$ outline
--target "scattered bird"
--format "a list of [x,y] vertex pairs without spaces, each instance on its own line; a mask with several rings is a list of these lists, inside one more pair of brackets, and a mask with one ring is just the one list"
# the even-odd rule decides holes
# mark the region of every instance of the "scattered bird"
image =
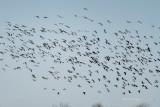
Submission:
[[[102,87],[108,92],[112,92],[112,88],[121,89],[123,95],[134,93],[134,90],[137,89],[139,94],[144,90],[148,90],[152,87],[159,88],[159,79],[152,81],[152,76],[160,76],[159,64],[160,58],[158,57],[160,54],[160,43],[157,37],[153,35],[145,35],[138,30],[131,30],[130,28],[126,28],[119,30],[114,31],[110,31],[106,26],[113,26],[111,21],[107,19],[107,23],[98,22],[86,16],[80,16],[77,14],[72,18],[76,18],[77,22],[81,18],[86,21],[88,21],[94,25],[99,27],[102,29],[82,29],[74,30],[72,26],[63,22],[59,23],[54,23],[55,28],[53,29],[46,26],[34,27],[23,25],[13,24],[10,22],[6,22],[6,28],[5,33],[0,34],[0,58],[1,70],[6,72],[12,70],[19,72],[29,72],[35,84],[39,80],[54,81],[58,81],[64,79],[68,84],[75,83],[75,87],[79,89],[87,86],[93,89],[99,87],[97,86],[103,84]],[[40,19],[47,21],[52,18],[40,16],[35,16],[36,20]],[[82,85],[74,81],[85,81],[87,85]],[[129,23],[129,25],[132,25],[133,21],[127,21],[123,24]],[[142,21],[135,22],[140,26],[143,25]],[[106,92],[98,89],[96,92],[100,93],[104,93]],[[57,15],[60,20],[65,17]],[[155,25],[151,25],[151,29],[155,29]],[[69,90],[66,88],[62,88],[61,91]],[[82,91],[83,95],[86,95],[86,91]],[[50,89],[54,91],[57,90],[54,86],[54,88]],[[153,65],[155,62],[155,66],[151,67],[148,65]],[[56,95],[60,95],[60,90]],[[43,72],[41,76],[37,73],[40,73]],[[86,11],[89,9],[85,8],[83,9]],[[49,90],[48,87],[43,90]],[[84,72],[81,72],[83,68]],[[60,65],[57,67],[58,63]],[[145,43],[144,45],[141,43]]]
[[35,16],[37,18],[41,18],[39,16]]
[[87,92],[83,92],[84,96],[86,93]]
[[84,10],[89,10],[86,8],[84,8]]

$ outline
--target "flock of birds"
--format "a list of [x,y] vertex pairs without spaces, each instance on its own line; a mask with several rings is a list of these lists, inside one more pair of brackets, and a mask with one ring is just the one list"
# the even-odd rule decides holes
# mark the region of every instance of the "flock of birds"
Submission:
[[[80,88],[84,87],[88,89],[88,86],[93,89],[98,86],[102,87],[95,90],[99,93],[108,93],[112,92],[112,89],[115,88],[122,90],[122,94],[139,93],[144,90],[147,90],[154,87],[158,88],[159,86],[160,66],[158,65],[160,61],[160,37],[148,35],[144,35],[140,31],[136,29],[132,30],[128,29],[119,30],[114,32],[107,30],[114,24],[110,20],[106,20],[105,23],[101,22],[97,22],[90,18],[86,16],[82,16],[74,15],[73,17],[76,21],[81,20],[86,22],[95,24],[99,28],[95,30],[74,30],[72,26],[67,25],[64,23],[55,23],[53,29],[45,27],[32,27],[24,25],[14,24],[10,22],[6,22],[6,29],[5,33],[0,33],[0,63],[1,65],[0,70],[4,72],[8,72],[11,70],[30,72],[31,77],[35,83],[39,79],[51,81],[58,80],[64,80],[67,82],[64,84],[70,83]],[[42,19],[46,20],[50,18],[48,17],[35,16],[34,18],[37,20]],[[151,24],[150,29],[155,29],[160,31],[160,28],[157,28]],[[136,24],[139,25],[143,25],[142,21],[137,21]],[[130,21],[126,21],[125,24],[130,25],[133,23]],[[60,15],[57,15],[59,19],[64,19],[64,17]],[[86,95],[88,93],[86,91],[82,91],[82,94]],[[56,93],[59,95],[61,92],[58,90]],[[68,90],[65,86],[62,90]],[[84,11],[88,11],[88,9],[84,8]],[[55,91],[57,89],[54,88],[51,90]],[[82,83],[77,81],[83,81]],[[43,89],[47,90],[47,87]],[[109,26],[108,28],[105,26]],[[43,73],[41,71],[42,69]]]

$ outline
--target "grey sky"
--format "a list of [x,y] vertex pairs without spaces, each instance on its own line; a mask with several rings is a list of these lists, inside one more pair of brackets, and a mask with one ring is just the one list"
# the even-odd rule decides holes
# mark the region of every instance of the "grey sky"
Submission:
[[[6,31],[7,31],[5,22],[10,21],[12,25],[16,24],[21,25],[26,25],[28,29],[34,28],[38,31],[34,35],[34,37],[29,37],[23,36],[23,40],[27,41],[29,39],[33,40],[37,44],[41,44],[48,41],[48,39],[56,39],[60,41],[61,45],[66,46],[61,40],[65,38],[69,41],[78,37],[74,36],[69,36],[64,34],[44,33],[40,32],[41,27],[54,30],[59,31],[59,28],[67,29],[60,25],[58,26],[53,25],[56,24],[63,23],[71,27],[68,31],[87,30],[90,32],[80,32],[76,34],[79,36],[86,35],[90,39],[92,39],[92,34],[95,29],[98,33],[97,36],[102,40],[98,43],[102,46],[104,45],[104,39],[108,39],[112,44],[116,45],[118,40],[113,33],[127,29],[132,33],[125,35],[126,39],[135,44],[139,39],[132,39],[128,36],[136,36],[135,30],[138,30],[140,36],[153,36],[153,39],[143,39],[140,45],[142,48],[146,48],[144,44],[149,43],[154,55],[152,58],[157,58],[159,57],[156,51],[160,49],[159,45],[157,46],[151,43],[159,42],[160,38],[160,21],[159,23],[160,16],[159,12],[160,8],[160,1],[156,0],[152,1],[148,0],[133,0],[135,1],[127,0],[78,0],[39,0],[0,0],[0,36],[7,36]],[[68,69],[72,69],[72,65],[67,63],[63,64],[59,64],[53,63],[49,56],[45,56],[44,59],[37,55],[37,59],[34,61],[41,62],[40,67],[35,67],[30,63],[29,67],[33,69],[32,73],[24,66],[23,62],[29,62],[25,59],[21,59],[17,62],[9,56],[10,52],[2,56],[0,53],[0,59],[4,59],[4,61],[0,61],[0,106],[3,107],[50,107],[54,104],[58,104],[60,102],[64,102],[68,103],[73,107],[89,107],[96,102],[100,102],[107,107],[128,107],[145,101],[154,107],[158,107],[160,104],[160,94],[159,89],[148,85],[149,89],[147,91],[141,87],[137,89],[129,87],[126,91],[130,89],[134,93],[123,95],[123,91],[120,87],[115,89],[114,84],[123,84],[115,80],[116,72],[110,72],[106,73],[102,68],[96,65],[91,67],[75,65],[75,67],[81,75],[87,75],[90,79],[88,71],[90,68],[92,71],[99,70],[99,74],[93,73],[93,79],[101,78],[105,74],[112,81],[111,85],[108,84],[111,92],[107,93],[103,85],[106,81],[102,81],[93,85],[93,90],[84,79],[75,79],[70,83],[64,79],[56,80],[47,72],[51,70],[51,66],[55,67],[54,71],[61,72],[57,75],[62,78],[69,75],[66,71]],[[137,84],[146,77],[150,79],[153,83],[156,79],[160,81],[159,74],[155,77],[147,72],[141,77],[137,75]],[[76,56],[82,61],[89,63],[87,58],[83,57],[79,57],[75,53],[70,51],[62,55],[63,62],[70,56]],[[104,61],[104,55],[115,56],[111,52],[100,47],[99,50],[101,52],[99,60]],[[158,61],[147,66],[141,66],[141,64],[137,62],[141,67],[145,67],[146,71],[150,69],[155,70],[156,65],[160,67]],[[56,47],[54,50],[50,50],[51,53],[56,54],[63,51]],[[4,42],[8,45],[12,44],[5,39],[0,39],[0,43]],[[94,20],[94,23],[83,18],[85,16]],[[32,79],[32,74],[36,74],[37,78],[35,82]],[[16,47],[22,45],[16,38]],[[44,36],[46,40],[37,39],[40,35]],[[4,50],[7,46],[0,45],[0,50]],[[22,66],[21,70],[15,70],[13,69],[18,66]],[[47,80],[41,79],[41,75],[50,78]],[[138,89],[142,89],[141,94],[136,93]],[[85,48],[80,48],[80,52],[85,52]],[[98,23],[102,22],[104,26],[102,28]],[[116,68],[110,62],[110,68]],[[105,28],[107,32],[106,35],[102,32]],[[81,88],[77,87],[77,84],[82,84]],[[110,20],[112,23],[108,25],[107,20]],[[130,80],[131,75],[129,75],[126,79]],[[86,91],[86,95],[83,95],[82,91]],[[57,15],[65,17],[60,19]],[[137,21],[142,21],[142,24],[137,23]],[[130,25],[125,21],[131,21]],[[120,48],[117,52],[123,52]],[[83,9],[85,8],[89,9],[86,11]],[[74,15],[79,16],[76,19]],[[40,16],[39,19],[34,16]],[[41,18],[47,16],[47,19]],[[97,91],[101,91],[103,93],[98,93]],[[8,69],[5,64],[9,65]],[[6,67],[6,71],[2,70]],[[67,88],[64,92],[63,88]],[[56,94],[60,91],[60,95]],[[16,31],[9,31],[16,33]],[[131,59],[134,59],[133,55]],[[42,60],[48,60],[46,62]],[[48,88],[45,91],[44,88]],[[55,88],[55,91],[51,90]],[[151,26],[154,25],[154,28]]]

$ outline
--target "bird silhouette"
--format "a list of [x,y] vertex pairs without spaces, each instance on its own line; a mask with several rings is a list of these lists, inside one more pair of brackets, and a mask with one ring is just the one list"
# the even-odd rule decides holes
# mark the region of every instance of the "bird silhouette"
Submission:
[[[108,92],[112,92],[113,88],[117,90],[123,90],[120,92],[124,95],[133,93],[135,89],[140,95],[144,90],[148,90],[154,88],[159,88],[159,75],[160,71],[159,63],[160,59],[159,57],[160,53],[159,48],[160,43],[159,41],[160,37],[153,35],[144,34],[137,26],[143,26],[142,21],[136,21],[135,23],[131,20],[124,21],[123,26],[124,24],[125,28],[117,29],[110,30],[110,28],[116,28],[116,23],[109,20],[96,21],[86,15],[82,15],[77,13],[78,14],[73,14],[70,20],[72,20],[76,23],[80,23],[85,28],[78,28],[71,24],[65,22],[65,16],[57,15],[59,22],[54,21],[52,17],[44,16],[34,16],[34,20],[39,20],[36,22],[37,26],[26,24],[28,25],[20,24],[14,24],[11,22],[6,22],[4,33],[0,34],[0,64],[2,65],[0,68],[2,71],[6,72],[11,70],[19,72],[28,72],[35,84],[38,81],[48,81],[52,82],[56,81],[58,85],[60,81],[65,81],[66,86],[70,84],[74,84],[76,88],[80,89],[89,87],[99,93],[106,93],[101,89],[104,88]],[[151,28],[150,30],[158,30],[160,29],[155,29],[157,25],[147,25]],[[40,20],[51,24],[46,25],[37,22]],[[85,26],[84,23],[91,24],[92,27]],[[60,89],[66,92],[70,89],[64,88]],[[53,92],[59,88],[52,87]],[[86,95],[86,91],[81,91],[83,95]],[[87,8],[83,8],[84,11],[88,13]],[[49,88],[45,86],[44,90],[49,90]],[[57,96],[63,93],[57,92],[56,91]],[[50,25],[54,26],[54,28],[51,28]],[[85,85],[81,85],[84,81]],[[131,27],[135,27],[134,29]],[[153,65],[155,66],[148,66]]]

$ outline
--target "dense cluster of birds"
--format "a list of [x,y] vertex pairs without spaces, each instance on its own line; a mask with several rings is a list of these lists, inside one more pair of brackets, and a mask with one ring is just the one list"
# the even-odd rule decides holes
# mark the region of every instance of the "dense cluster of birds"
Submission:
[[[31,77],[34,83],[40,79],[49,81],[58,80],[64,80],[67,82],[65,84],[69,83],[73,83],[76,87],[82,88],[83,87],[88,88],[88,86],[93,89],[98,86],[102,87],[95,90],[99,93],[107,93],[112,92],[112,89],[115,88],[122,90],[122,94],[141,93],[141,91],[149,89],[153,87],[158,88],[159,86],[160,66],[158,65],[160,61],[160,36],[145,35],[140,31],[136,29],[132,30],[126,28],[122,30],[114,31],[114,32],[107,29],[106,25],[112,26],[113,22],[109,20],[106,20],[105,23],[101,22],[97,22],[90,18],[86,16],[82,16],[74,15],[73,18],[78,20],[80,19],[83,21],[95,24],[99,28],[91,30],[71,29],[74,27],[64,24],[66,23],[55,23],[53,29],[45,27],[32,27],[24,25],[14,24],[11,22],[6,22],[6,29],[5,33],[0,33],[0,63],[1,65],[0,70],[4,72],[8,72],[11,70],[17,70],[21,71],[30,72]],[[35,16],[34,18],[37,20],[41,19],[46,21],[50,17]],[[160,28],[151,25],[149,29],[154,29],[160,31]],[[140,20],[135,22],[138,25],[144,25]],[[66,18],[60,15],[57,15],[57,18],[61,19]],[[124,23],[130,25],[134,22],[128,21]],[[88,93],[86,91],[82,91],[82,94],[86,95]],[[56,93],[59,95],[61,93],[59,89]],[[68,90],[65,86],[62,91]],[[88,9],[84,8],[84,11],[88,11]],[[56,91],[56,87],[51,90]],[[46,87],[44,90],[48,89]],[[79,81],[83,81],[82,83]]]

